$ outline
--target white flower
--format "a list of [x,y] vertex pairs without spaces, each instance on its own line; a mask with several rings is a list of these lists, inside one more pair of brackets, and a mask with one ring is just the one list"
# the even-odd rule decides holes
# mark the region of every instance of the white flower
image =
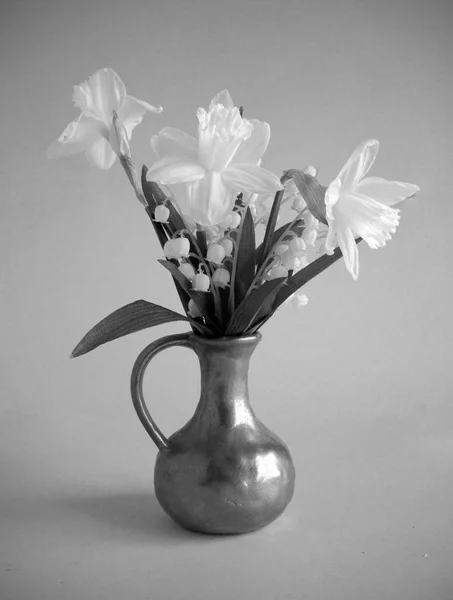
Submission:
[[[113,69],[105,68],[97,71],[89,79],[78,86],[74,86],[73,99],[74,104],[82,111],[79,117],[69,124],[59,138],[52,143],[48,150],[48,158],[84,152],[89,160],[99,168],[108,169],[112,166],[120,149],[130,139],[133,130],[141,121],[146,112],[158,113],[162,112],[162,107],[156,107],[126,94],[125,85]],[[126,133],[127,140],[118,138],[118,131]],[[118,117],[119,123],[114,124],[113,119],[115,112]]]
[[294,308],[300,308],[305,307],[308,303],[308,297],[306,294],[302,293],[295,292],[295,293],[288,297],[288,299],[284,302],[287,303],[291,302]]
[[151,139],[152,146],[160,160],[149,169],[146,179],[163,184],[187,183],[191,216],[201,225],[216,225],[221,223],[232,210],[237,194],[242,191],[251,193],[272,194],[282,187],[278,178],[272,173],[258,166],[269,142],[270,129],[268,124],[255,120],[248,120],[241,117],[239,109],[235,107],[228,92],[225,90],[214,97],[207,111],[202,108],[198,108],[198,140],[176,129],[167,127]]
[[329,228],[325,244],[326,252],[332,254],[336,243],[341,248],[347,269],[356,280],[359,272],[358,250],[354,237],[360,237],[373,249],[384,246],[396,229],[399,221],[399,211],[392,206],[412,196],[419,191],[419,187],[413,184],[386,180],[379,177],[364,177],[371,167],[378,153],[379,144],[377,140],[366,140],[357,147],[337,177],[329,186],[325,194],[326,216]]

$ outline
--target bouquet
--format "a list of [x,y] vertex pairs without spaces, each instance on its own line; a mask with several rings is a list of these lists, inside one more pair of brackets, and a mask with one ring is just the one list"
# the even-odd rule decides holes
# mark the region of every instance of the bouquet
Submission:
[[[121,79],[112,69],[104,68],[93,74],[86,82],[74,87],[73,102],[82,112],[49,147],[48,156],[53,157],[84,151],[89,160],[101,169],[109,169],[118,158],[139,200],[151,221],[164,253],[158,261],[171,275],[184,310],[182,314],[148,301],[138,300],[115,311],[92,328],[73,351],[72,356],[82,355],[105,343],[130,333],[167,322],[187,321],[196,335],[209,337],[242,336],[255,334],[284,302],[292,301],[297,306],[306,305],[307,297],[300,291],[304,285],[342,257],[349,272],[355,280],[359,273],[358,243],[362,241],[373,249],[383,247],[395,231],[400,219],[399,210],[393,207],[420,191],[416,185],[367,175],[378,153],[379,141],[372,139],[362,142],[354,151],[335,179],[325,186],[318,181],[316,167],[285,170],[280,178],[260,165],[270,139],[270,128],[267,123],[244,116],[243,108],[235,106],[227,90],[218,93],[206,109],[198,108],[198,138],[171,127],[165,127],[150,140],[157,159],[149,169],[144,165],[139,175],[130,148],[131,134],[147,112],[159,114],[163,109],[128,95]],[[283,223],[285,204],[291,217]]]

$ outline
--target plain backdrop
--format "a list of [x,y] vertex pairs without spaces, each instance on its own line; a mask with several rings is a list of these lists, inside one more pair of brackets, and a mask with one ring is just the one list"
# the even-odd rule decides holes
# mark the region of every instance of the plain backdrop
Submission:
[[[448,0],[229,1],[189,0],[76,0],[19,0],[2,4],[0,15],[0,267],[1,370],[0,375],[0,600],[178,599],[449,600],[453,597],[453,375],[451,321],[452,291],[452,210],[453,4]],[[381,251],[360,246],[361,274],[354,283],[341,261],[306,286],[309,305],[300,311],[285,306],[266,325],[250,371],[250,398],[259,417],[289,444],[297,469],[297,493],[284,516],[266,529],[243,537],[207,537],[183,532],[171,523],[154,500],[152,475],[156,449],[136,418],[129,397],[129,377],[134,359],[146,344],[160,336],[186,330],[176,323],[123,338],[73,361],[69,353],[89,328],[112,311],[140,297],[179,310],[178,299],[167,272],[157,262],[161,252],[151,226],[118,164],[106,173],[95,169],[81,156],[50,162],[45,148],[79,112],[71,103],[72,88],[101,67],[112,67],[121,75],[131,95],[165,107],[161,115],[147,115],[133,137],[132,149],[139,164],[155,161],[148,138],[167,124],[196,134],[196,110],[225,86],[249,116],[270,122],[272,134],[264,165],[274,172],[316,164],[321,182],[330,183],[360,140],[377,137],[382,148],[371,174],[418,184],[422,192],[403,206],[401,224],[393,240]],[[158,356],[146,376],[146,394],[152,412],[167,435],[183,425],[193,412],[200,388],[197,358],[187,350],[175,349]]]

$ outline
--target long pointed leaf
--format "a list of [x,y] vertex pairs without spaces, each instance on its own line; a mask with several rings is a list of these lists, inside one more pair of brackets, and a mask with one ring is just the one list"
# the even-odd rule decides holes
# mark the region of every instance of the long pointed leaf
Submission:
[[70,357],[76,357],[87,353],[101,345],[128,334],[165,323],[176,321],[187,321],[191,322],[191,320],[180,314],[159,305],[142,300],[138,300],[115,311],[102,320],[87,333],[77,345]]
[[259,267],[262,265],[268,253],[272,246],[272,238],[274,233],[280,207],[284,192],[284,190],[280,190],[276,192],[274,199],[266,228],[263,242],[260,248],[260,252],[257,256],[257,262]]
[[255,233],[253,217],[248,207],[244,216],[236,252],[237,250],[237,255],[235,277],[235,301],[238,305],[245,296],[249,288],[253,281],[255,274]]
[[228,324],[225,334],[231,336],[244,334],[251,325],[259,312],[270,296],[274,294],[277,289],[282,286],[286,278],[277,278],[265,283],[256,289],[247,296],[233,314]]

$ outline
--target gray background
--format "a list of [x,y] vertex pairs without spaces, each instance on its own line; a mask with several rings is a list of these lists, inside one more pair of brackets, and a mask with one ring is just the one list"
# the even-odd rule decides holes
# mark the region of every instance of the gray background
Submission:
[[[1,414],[0,419],[1,517],[0,600],[157,599],[244,599],[445,600],[453,598],[453,431],[451,323],[452,123],[453,4],[448,2],[348,0],[335,2],[270,1],[69,1],[20,0],[2,5],[0,33],[1,78],[0,211]],[[337,173],[357,143],[370,136],[381,140],[381,152],[371,174],[419,184],[422,192],[404,206],[400,229],[386,248],[375,252],[361,246],[361,276],[354,283],[340,262],[307,286],[310,304],[299,312],[285,306],[266,326],[249,375],[251,396],[256,413],[290,446],[298,473],[296,495],[284,516],[269,528],[244,537],[210,538],[179,531],[162,513],[152,495],[152,473],[156,450],[136,418],[129,397],[129,375],[133,361],[147,342],[185,328],[177,323],[118,340],[80,359],[69,361],[70,350],[93,324],[121,305],[142,298],[178,309],[178,300],[169,277],[156,261],[161,253],[149,223],[118,165],[106,173],[90,167],[82,156],[49,163],[45,148],[78,113],[71,105],[72,87],[104,65],[118,70],[131,94],[164,107],[164,114],[147,116],[132,140],[137,161],[153,163],[148,137],[166,124],[196,133],[195,111],[225,86],[249,116],[270,122],[273,137],[264,164],[276,173],[311,163],[320,166],[320,179],[327,184]],[[157,357],[146,379],[146,393],[157,421],[167,434],[179,428],[193,412],[200,384],[196,356],[177,348]]]

